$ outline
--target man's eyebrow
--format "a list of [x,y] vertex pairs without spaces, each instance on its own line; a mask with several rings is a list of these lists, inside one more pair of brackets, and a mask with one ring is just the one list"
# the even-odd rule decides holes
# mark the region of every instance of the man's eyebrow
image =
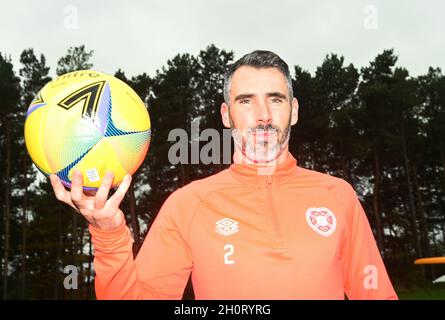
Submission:
[[[266,97],[273,97],[280,98],[284,100],[286,100],[288,99],[286,95],[280,92],[276,91],[272,92],[270,92],[266,93]],[[235,101],[237,101],[245,99],[249,99],[255,97],[256,95],[252,93],[242,93],[244,94],[240,94],[235,97]]]
[[265,96],[270,97],[275,97],[280,98],[284,100],[287,100],[287,96],[283,94],[280,92],[269,92],[265,94],[267,95]]
[[240,94],[236,96],[234,100],[237,101],[245,99],[253,98],[255,95],[256,94],[248,93],[243,93],[245,94]]

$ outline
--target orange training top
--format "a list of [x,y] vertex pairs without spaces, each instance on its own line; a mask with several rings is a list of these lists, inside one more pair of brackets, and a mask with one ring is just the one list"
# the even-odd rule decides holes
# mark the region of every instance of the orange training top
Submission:
[[270,174],[259,173],[255,165],[241,164],[232,164],[230,168],[204,179],[195,181],[172,193],[164,203],[147,236],[135,260],[132,253],[132,239],[129,230],[125,224],[113,231],[102,231],[90,226],[95,252],[94,264],[96,275],[95,283],[97,299],[181,299],[191,272],[195,299],[344,299],[344,293],[351,299],[397,299],[379,252],[366,216],[354,190],[346,181],[329,175],[298,167],[295,158],[289,153],[287,159]]

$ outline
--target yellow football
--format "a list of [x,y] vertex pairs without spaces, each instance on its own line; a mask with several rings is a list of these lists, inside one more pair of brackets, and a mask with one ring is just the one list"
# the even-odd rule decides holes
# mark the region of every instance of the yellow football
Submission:
[[62,75],[45,85],[31,103],[27,111],[24,132],[26,147],[31,158],[38,169],[47,176],[52,173],[57,174],[65,186],[70,187],[73,169],[78,169],[83,173],[84,189],[98,189],[107,170],[113,171],[115,176],[113,186],[118,185],[126,174],[133,174],[142,163],[148,151],[151,134],[151,126],[149,114],[142,100],[127,84],[113,76],[90,70],[83,70]]

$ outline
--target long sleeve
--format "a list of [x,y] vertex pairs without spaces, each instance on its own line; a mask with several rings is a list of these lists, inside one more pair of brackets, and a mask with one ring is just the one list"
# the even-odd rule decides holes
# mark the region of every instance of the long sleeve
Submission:
[[365,213],[355,192],[349,183],[346,198],[346,209],[349,213],[347,232],[343,247],[344,257],[344,282],[345,292],[349,299],[376,299],[380,300],[387,299],[398,299],[387,273],[386,269],[380,254],[367,218]]
[[175,216],[180,216],[180,209],[173,193],[163,205],[148,234],[136,258],[133,260],[132,247],[133,240],[128,227],[124,224],[114,231],[102,231],[90,225],[89,228],[95,250],[94,264],[96,276],[95,283],[97,299],[181,299],[186,284],[191,271],[192,265],[189,248],[182,235]]

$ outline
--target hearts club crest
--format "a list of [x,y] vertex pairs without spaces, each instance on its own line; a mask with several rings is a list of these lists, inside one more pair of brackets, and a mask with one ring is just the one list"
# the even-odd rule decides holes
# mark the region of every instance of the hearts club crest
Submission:
[[335,231],[336,227],[336,218],[333,212],[329,209],[325,207],[311,207],[306,210],[306,220],[309,226],[317,233],[324,237],[328,237]]

